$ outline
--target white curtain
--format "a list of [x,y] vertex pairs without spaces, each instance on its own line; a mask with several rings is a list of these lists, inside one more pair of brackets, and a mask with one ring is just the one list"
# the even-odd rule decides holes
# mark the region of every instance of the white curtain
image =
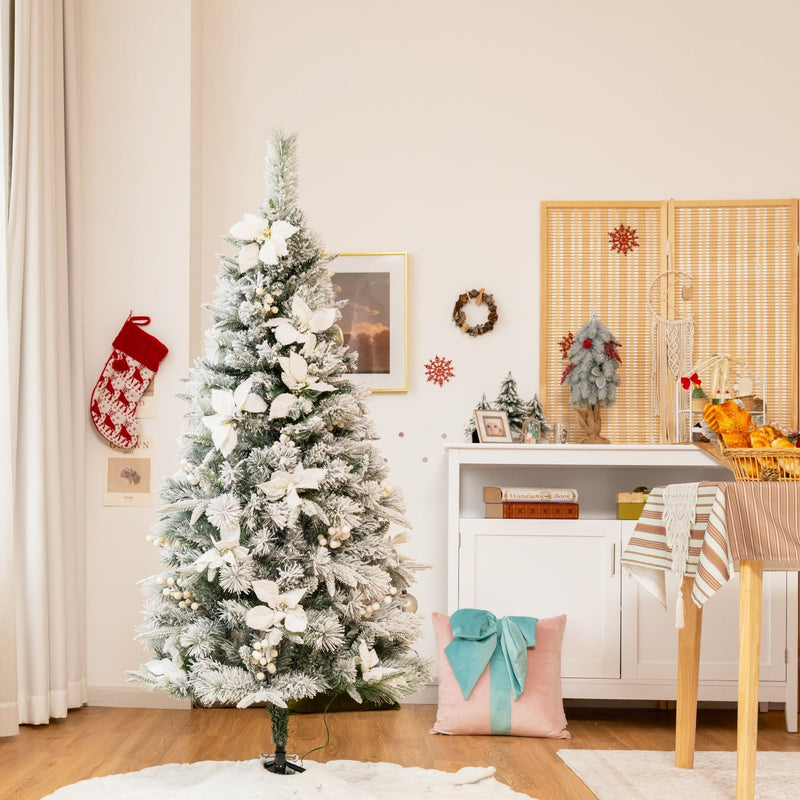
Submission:
[[10,90],[9,182],[5,276],[6,328],[0,332],[8,355],[0,402],[3,437],[1,501],[2,505],[2,569],[0,625],[0,735],[14,735],[18,723],[43,724],[86,702],[84,556],[84,437],[87,415],[83,393],[80,260],[75,250],[78,221],[76,86],[77,0],[18,0],[14,5],[12,84]]

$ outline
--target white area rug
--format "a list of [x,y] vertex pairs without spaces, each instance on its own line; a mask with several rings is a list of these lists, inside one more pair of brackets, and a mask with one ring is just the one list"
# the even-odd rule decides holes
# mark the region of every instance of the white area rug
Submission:
[[[733,800],[735,793],[736,752],[700,751],[695,752],[694,768],[690,770],[674,768],[675,752],[651,751],[613,751],[560,749],[558,754],[595,794],[599,800]],[[755,800],[789,800],[800,796],[800,752],[765,752],[757,752]]]
[[306,772],[289,775],[274,775],[263,768],[261,760],[246,761],[206,761],[189,764],[171,764],[149,768],[136,772],[91,779],[63,787],[42,800],[196,800],[226,800],[231,797],[252,800],[303,800],[320,797],[329,800],[408,800],[423,797],[427,800],[471,798],[478,800],[530,800],[529,796],[514,791],[494,778],[495,767],[466,767],[454,773],[417,768],[407,768],[387,763],[371,763],[343,760],[321,763],[304,761]]

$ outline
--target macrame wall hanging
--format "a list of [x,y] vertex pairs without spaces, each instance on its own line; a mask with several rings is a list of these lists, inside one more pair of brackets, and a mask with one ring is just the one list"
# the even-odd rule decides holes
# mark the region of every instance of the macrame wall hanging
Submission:
[[669,270],[657,275],[650,283],[647,293],[647,304],[652,317],[651,392],[651,406],[653,415],[658,418],[662,441],[675,442],[679,440],[676,429],[676,383],[682,375],[687,375],[693,362],[694,319],[690,311],[681,316],[678,307],[681,302],[688,303],[692,298],[692,276],[685,271]]

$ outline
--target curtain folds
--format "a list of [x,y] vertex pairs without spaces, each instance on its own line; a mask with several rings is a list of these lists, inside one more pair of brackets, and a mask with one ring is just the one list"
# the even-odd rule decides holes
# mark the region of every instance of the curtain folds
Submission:
[[[76,109],[76,24],[74,0],[28,0],[14,4],[12,126],[6,253],[8,404],[0,424],[8,425],[11,445],[2,490],[13,492],[11,528],[3,524],[3,554],[13,554],[13,618],[0,614],[0,653],[15,653],[13,665],[0,655],[3,688],[10,674],[16,687],[14,730],[6,730],[13,715],[6,687],[0,697],[0,736],[16,733],[16,723],[43,724],[86,702],[84,559],[84,434],[86,422],[83,388],[79,258],[74,249],[78,220]],[[3,601],[10,596],[3,579]]]

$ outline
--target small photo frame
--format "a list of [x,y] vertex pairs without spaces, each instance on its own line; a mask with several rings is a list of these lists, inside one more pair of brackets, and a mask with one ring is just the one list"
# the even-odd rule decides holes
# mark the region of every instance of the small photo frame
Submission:
[[509,424],[507,412],[489,409],[475,409],[474,414],[479,440],[482,443],[511,443],[513,440]]

